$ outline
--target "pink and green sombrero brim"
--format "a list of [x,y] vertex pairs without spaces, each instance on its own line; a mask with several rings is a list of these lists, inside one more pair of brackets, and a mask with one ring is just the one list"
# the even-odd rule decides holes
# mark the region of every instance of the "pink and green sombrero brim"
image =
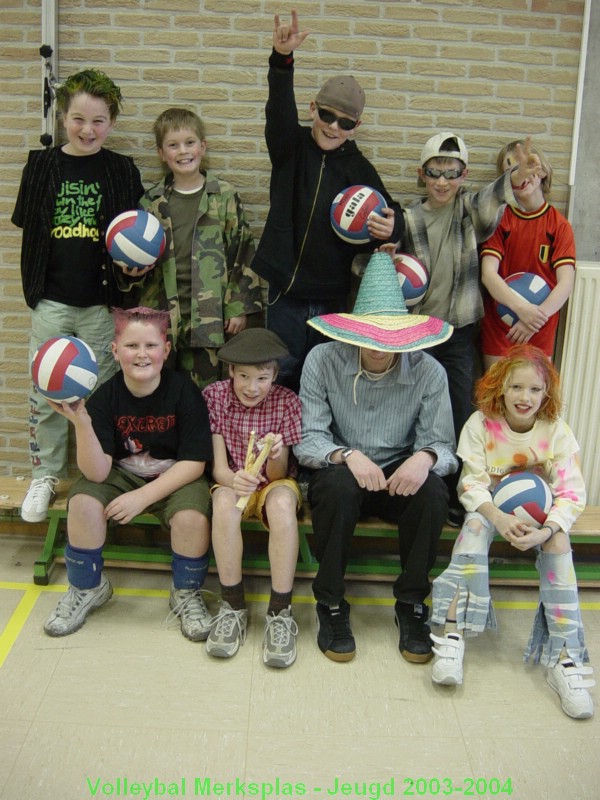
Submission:
[[358,346],[380,351],[407,352],[428,348],[446,341],[453,333],[453,326],[438,318],[426,315],[409,314],[392,258],[387,253],[375,253],[369,261],[360,285],[352,314],[343,313],[329,314],[312,318],[306,323],[327,337]]

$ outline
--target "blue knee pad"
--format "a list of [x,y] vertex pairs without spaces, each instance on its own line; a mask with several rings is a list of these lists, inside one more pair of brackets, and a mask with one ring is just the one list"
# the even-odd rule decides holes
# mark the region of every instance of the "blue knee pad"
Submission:
[[102,547],[95,549],[90,549],[76,548],[69,544],[67,544],[64,550],[64,555],[67,571],[68,582],[74,587],[85,590],[95,588],[99,586],[104,562],[102,556]]
[[187,557],[173,551],[173,557],[172,564],[173,582],[175,589],[198,589],[203,586],[209,566],[209,560],[208,553],[200,557]]

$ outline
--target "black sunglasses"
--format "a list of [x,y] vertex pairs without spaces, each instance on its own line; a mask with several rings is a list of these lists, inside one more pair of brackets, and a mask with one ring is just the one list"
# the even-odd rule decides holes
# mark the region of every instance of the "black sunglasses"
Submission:
[[438,179],[443,176],[447,180],[451,180],[458,179],[463,173],[465,169],[449,169],[444,171],[428,167],[424,167],[423,171],[426,176],[433,179]]
[[325,123],[332,126],[336,121],[340,129],[347,131],[353,130],[358,125],[358,120],[353,120],[347,117],[339,117],[331,111],[327,109],[324,109],[315,102],[319,118]]

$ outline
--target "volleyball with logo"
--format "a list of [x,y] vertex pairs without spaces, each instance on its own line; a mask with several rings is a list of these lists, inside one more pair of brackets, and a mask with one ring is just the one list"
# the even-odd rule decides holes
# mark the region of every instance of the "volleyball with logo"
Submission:
[[512,514],[532,527],[541,528],[545,522],[553,502],[552,494],[549,487],[541,477],[534,473],[526,471],[517,471],[507,475],[499,481],[492,494],[494,505],[506,513]]
[[426,292],[429,285],[429,274],[427,269],[418,259],[411,255],[403,253],[396,253],[393,257],[395,267],[406,303],[407,307],[414,306],[422,300]]
[[142,268],[152,266],[163,253],[166,241],[165,234],[160,222],[155,216],[144,210],[138,209],[124,212],[115,217],[108,227],[106,234],[106,242],[109,253],[114,260],[121,262],[132,268]]
[[82,340],[72,336],[53,337],[39,347],[32,360],[31,373],[34,385],[43,396],[56,402],[72,403],[89,395],[96,385],[98,374],[97,359],[92,349]]
[[[531,273],[521,272],[508,276],[505,280],[506,284],[529,302],[536,305],[540,305],[549,295],[551,290],[548,284],[541,276]],[[503,322],[508,326],[511,327],[517,322],[519,318],[510,308],[505,305],[498,303],[496,307],[498,313]]]
[[332,226],[337,235],[345,241],[355,244],[365,244],[371,240],[368,230],[367,223],[369,217],[372,213],[381,214],[381,210],[388,205],[380,192],[368,186],[362,185],[353,185],[338,194],[333,200],[330,211],[330,218]]

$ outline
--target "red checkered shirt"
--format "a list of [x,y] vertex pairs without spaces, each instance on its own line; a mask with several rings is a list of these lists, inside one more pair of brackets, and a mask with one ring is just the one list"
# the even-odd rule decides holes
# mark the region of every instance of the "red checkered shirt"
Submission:
[[[252,431],[254,431],[256,442],[270,432],[282,434],[284,446],[290,447],[301,441],[301,404],[298,396],[288,388],[274,384],[263,401],[255,407],[249,408],[243,405],[234,394],[231,380],[223,380],[209,385],[202,391],[208,407],[211,432],[223,436],[227,450],[229,466],[234,472],[244,468],[248,442]],[[291,452],[288,467],[288,477],[295,477],[297,473],[297,464]],[[266,478],[266,465],[262,466],[261,475]]]

